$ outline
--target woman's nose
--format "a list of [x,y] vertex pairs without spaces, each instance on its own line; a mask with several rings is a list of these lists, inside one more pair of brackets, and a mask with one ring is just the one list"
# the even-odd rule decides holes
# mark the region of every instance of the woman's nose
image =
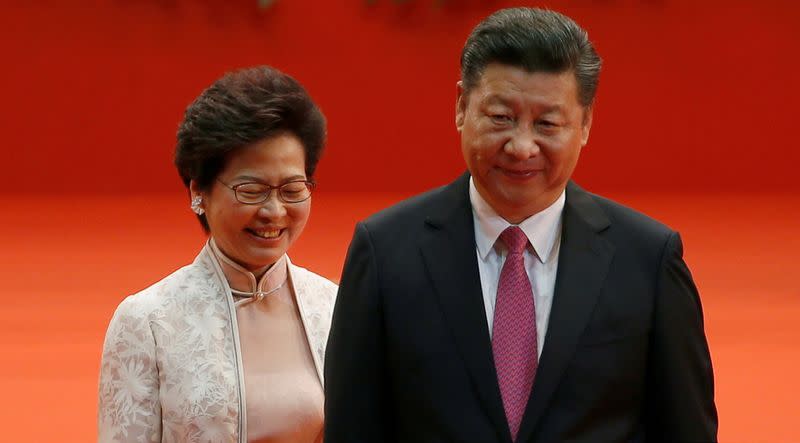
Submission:
[[265,201],[260,204],[259,215],[266,217],[280,217],[286,214],[286,208],[284,203],[279,198],[277,190],[273,190]]

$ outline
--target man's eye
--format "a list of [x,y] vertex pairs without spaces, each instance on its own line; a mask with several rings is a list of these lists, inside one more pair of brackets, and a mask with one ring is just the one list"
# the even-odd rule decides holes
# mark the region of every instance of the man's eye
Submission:
[[548,120],[540,120],[535,124],[541,128],[548,130],[555,130],[559,128],[560,126],[557,122]]
[[493,114],[489,116],[491,118],[493,122],[500,124],[505,124],[511,122],[512,120],[511,116],[504,114]]

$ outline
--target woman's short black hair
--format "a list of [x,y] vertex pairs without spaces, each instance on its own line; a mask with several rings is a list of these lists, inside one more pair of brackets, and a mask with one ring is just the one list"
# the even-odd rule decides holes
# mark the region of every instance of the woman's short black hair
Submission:
[[[284,133],[291,133],[299,139],[305,151],[305,174],[312,180],[325,143],[326,133],[325,117],[303,87],[293,78],[270,66],[259,66],[227,73],[200,94],[188,107],[178,130],[174,163],[187,190],[193,179],[201,191],[208,189],[226,165],[226,161],[233,152],[256,142]],[[203,214],[199,219],[204,228],[208,231],[208,224]]]

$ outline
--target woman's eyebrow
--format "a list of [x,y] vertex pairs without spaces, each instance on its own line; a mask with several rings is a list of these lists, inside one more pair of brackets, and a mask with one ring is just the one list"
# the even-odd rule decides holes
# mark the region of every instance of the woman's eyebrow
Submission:
[[[242,175],[234,177],[234,180],[243,180],[249,182],[254,182],[266,184],[268,183],[262,178],[250,175]],[[304,180],[307,178],[303,175],[298,174],[292,176],[281,178],[280,182],[287,182],[297,180]]]

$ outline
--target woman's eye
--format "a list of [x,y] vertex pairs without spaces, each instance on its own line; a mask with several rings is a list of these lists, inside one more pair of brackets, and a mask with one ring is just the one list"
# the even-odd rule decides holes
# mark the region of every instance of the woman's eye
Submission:
[[242,195],[251,196],[257,196],[264,193],[266,189],[262,186],[254,185],[248,185],[244,186],[240,186],[237,191]]
[[283,186],[282,191],[285,193],[299,193],[305,191],[306,187],[304,184],[300,183],[294,184],[295,183]]

